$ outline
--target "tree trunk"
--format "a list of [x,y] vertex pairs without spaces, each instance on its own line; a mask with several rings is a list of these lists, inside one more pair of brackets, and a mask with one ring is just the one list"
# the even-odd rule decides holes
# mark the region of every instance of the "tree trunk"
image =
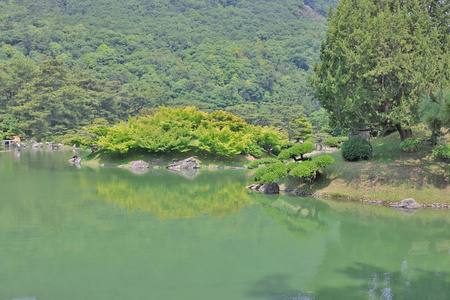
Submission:
[[412,130],[410,129],[405,129],[399,124],[397,124],[396,127],[400,135],[401,139],[401,141],[403,141],[408,138],[411,138],[412,136]]

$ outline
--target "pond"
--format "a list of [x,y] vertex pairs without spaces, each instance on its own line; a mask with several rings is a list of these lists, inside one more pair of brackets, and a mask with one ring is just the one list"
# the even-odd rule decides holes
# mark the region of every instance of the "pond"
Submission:
[[450,292],[450,256],[449,211],[398,211],[383,207],[289,195],[267,196],[246,191],[243,187],[251,182],[251,172],[244,170],[205,170],[184,173],[150,169],[147,173],[132,172],[128,169],[70,166],[67,161],[74,150],[43,150],[23,149],[19,152],[0,152],[0,299],[70,300],[75,299],[288,299],[447,299]]

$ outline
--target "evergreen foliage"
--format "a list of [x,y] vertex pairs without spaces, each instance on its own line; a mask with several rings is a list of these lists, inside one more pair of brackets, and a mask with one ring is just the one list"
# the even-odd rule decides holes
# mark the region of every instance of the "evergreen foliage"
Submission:
[[314,145],[310,142],[305,142],[301,144],[296,144],[288,149],[282,150],[278,156],[278,158],[284,160],[288,159],[292,159],[295,161],[303,160],[305,159],[303,155],[313,152],[315,149]]
[[372,146],[370,142],[360,137],[355,136],[349,139],[343,143],[341,149],[344,160],[349,161],[353,161],[366,160],[371,158],[373,154],[373,150]]
[[330,9],[327,36],[321,48],[320,61],[314,68],[316,77],[310,79],[315,91],[315,95],[323,106],[329,113],[332,121],[346,128],[359,129],[376,129],[397,128],[403,140],[412,136],[409,126],[419,120],[419,101],[423,94],[449,85],[449,57],[446,45],[449,38],[449,15],[440,16],[436,11],[448,11],[450,5],[448,1],[428,1],[411,0],[402,2],[391,0],[374,1],[370,0],[341,0],[335,13]]

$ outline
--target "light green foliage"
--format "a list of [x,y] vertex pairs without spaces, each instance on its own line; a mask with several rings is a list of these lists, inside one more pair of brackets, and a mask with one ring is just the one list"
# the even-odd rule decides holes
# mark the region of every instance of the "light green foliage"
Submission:
[[274,127],[265,126],[263,127],[254,127],[254,133],[257,138],[256,143],[270,154],[274,148],[278,147],[282,145],[282,143],[286,141],[286,139],[285,135],[280,132],[279,130]]
[[[279,159],[283,159],[284,160],[289,159],[293,159],[296,161],[300,160],[304,160],[304,159],[303,155],[309,153],[313,152],[315,149],[314,145],[310,142],[305,142],[301,144],[296,144],[288,149],[282,150],[278,156]],[[298,158],[300,155],[300,159]]]
[[292,169],[289,175],[296,177],[302,178],[307,180],[311,180],[314,179],[319,168],[319,167],[315,162],[311,161],[305,161],[297,164],[299,165]]
[[317,157],[312,161],[317,164],[319,168],[322,168],[333,163],[334,161],[334,160],[331,156],[327,155],[321,155]]
[[[361,0],[341,0],[335,13],[330,9],[327,36],[321,48],[320,61],[314,68],[316,78],[309,78],[315,90],[315,94],[319,101],[328,112],[332,121],[344,127],[356,129],[375,128],[397,128],[403,140],[412,136],[409,126],[419,119],[418,110],[421,96],[431,90],[438,90],[440,85],[447,86],[449,75],[449,57],[443,41],[448,39],[448,23],[442,26],[447,28],[442,31],[437,30],[437,20],[429,17],[428,2],[415,0],[404,2],[385,0],[381,1]],[[433,5],[449,7],[448,1],[432,1]]]
[[248,146],[247,152],[251,155],[256,158],[260,158],[262,156],[262,152],[261,147],[255,144],[252,144]]
[[129,119],[128,125],[121,123],[109,129],[105,135],[99,138],[99,146],[105,147],[107,151],[125,153],[132,149],[144,149],[153,153],[162,153],[196,151],[223,156],[231,156],[242,153],[246,153],[258,137],[254,135],[255,130],[254,126],[249,125],[243,120],[229,113],[222,111],[216,111],[209,114],[198,110],[194,107],[178,108],[171,108],[162,107],[152,115]]
[[352,137],[343,143],[341,149],[344,160],[349,161],[353,161],[366,160],[371,158],[373,154],[373,150],[372,146],[369,142],[364,139],[360,137]]
[[349,139],[347,138],[349,137],[330,137],[326,139],[323,142],[324,145],[330,147],[334,147],[339,148],[341,147],[341,143]]
[[400,143],[400,148],[403,150],[407,150],[412,149],[417,150],[420,145],[422,144],[423,140],[420,138],[410,138],[406,139]]
[[248,169],[254,169],[261,165],[268,165],[277,162],[277,160],[273,158],[264,158],[266,159],[262,159],[254,160],[247,165]]
[[443,143],[443,144],[436,146],[432,153],[432,156],[435,158],[448,159],[450,159],[450,144],[446,143]]
[[23,134],[23,132],[19,129],[18,125],[18,121],[13,115],[9,114],[6,114],[2,116],[0,126],[1,131],[2,139],[11,139],[13,135],[14,136]]
[[[321,155],[310,161],[295,162],[291,162],[286,165],[280,162],[277,162],[272,165],[258,169],[255,175],[255,180],[261,183],[272,182],[279,178],[283,178],[288,175],[294,177],[300,178],[306,180],[311,181],[315,179],[318,173],[319,169],[331,164],[335,161],[331,156],[327,155]],[[283,164],[284,168],[282,166]]]
[[271,183],[278,179],[283,178],[288,175],[286,165],[280,162],[277,162],[264,167],[257,170],[254,176],[255,181],[256,181],[261,184],[267,183]]
[[312,130],[313,132],[312,124],[307,121],[309,120],[305,117],[299,117],[289,123],[288,127],[288,131],[289,139],[296,139],[298,143],[300,139],[301,140],[306,140],[312,136]]

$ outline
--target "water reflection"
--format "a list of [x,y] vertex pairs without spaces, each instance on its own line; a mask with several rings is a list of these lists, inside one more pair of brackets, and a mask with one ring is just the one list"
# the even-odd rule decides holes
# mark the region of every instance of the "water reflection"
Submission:
[[[175,171],[171,172],[167,170],[151,170],[143,176],[137,177],[111,176],[111,170],[108,170],[109,175],[96,182],[94,192],[86,197],[96,200],[101,199],[128,211],[151,212],[160,219],[171,218],[185,218],[196,217],[206,214],[217,216],[229,215],[249,205],[255,204],[243,187],[242,182],[245,178],[245,172],[239,171],[220,171],[216,170],[210,171],[189,170]],[[236,177],[242,177],[242,181],[235,181]],[[86,181],[86,186],[92,183]],[[100,174],[106,170],[99,170]],[[191,182],[195,178],[195,183]]]

